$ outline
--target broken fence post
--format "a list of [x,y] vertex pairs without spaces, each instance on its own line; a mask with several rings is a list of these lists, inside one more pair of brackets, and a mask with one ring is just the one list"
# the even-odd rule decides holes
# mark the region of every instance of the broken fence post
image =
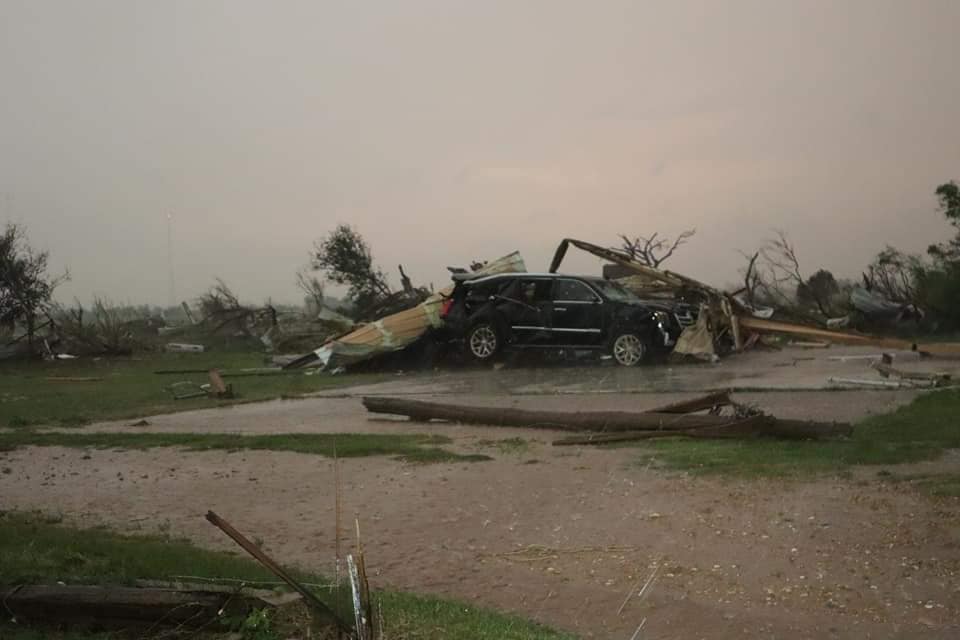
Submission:
[[297,592],[304,597],[305,601],[313,610],[332,623],[341,631],[351,632],[349,625],[345,622],[327,605],[312,592],[295,580],[277,563],[226,521],[212,511],[208,511],[206,515],[207,520],[222,531],[248,553]]

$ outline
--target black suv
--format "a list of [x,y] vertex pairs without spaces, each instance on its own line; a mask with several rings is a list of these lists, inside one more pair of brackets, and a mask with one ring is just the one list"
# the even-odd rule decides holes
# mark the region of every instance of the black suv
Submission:
[[455,286],[450,298],[442,305],[441,316],[451,337],[462,340],[468,355],[478,361],[489,361],[506,348],[531,348],[598,351],[610,355],[621,366],[634,366],[656,351],[666,350],[674,344],[682,328],[676,316],[665,307],[644,301],[620,285],[600,278],[551,274],[512,273],[480,277],[463,274],[454,276]]

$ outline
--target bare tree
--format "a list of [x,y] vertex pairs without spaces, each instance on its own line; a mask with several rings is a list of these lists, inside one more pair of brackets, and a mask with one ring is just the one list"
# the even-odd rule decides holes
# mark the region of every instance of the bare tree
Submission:
[[755,302],[757,289],[760,284],[760,275],[756,267],[757,261],[760,255],[759,250],[751,256],[742,251],[741,253],[748,261],[747,267],[744,271],[744,286],[743,291],[747,302],[750,306],[754,306]]
[[876,291],[888,299],[896,302],[916,304],[917,299],[917,279],[924,269],[923,264],[919,257],[905,254],[890,246],[886,246],[874,259],[862,276],[865,288],[871,291]]
[[302,269],[296,273],[296,285],[306,294],[309,304],[313,305],[318,313],[324,306],[324,302],[325,288],[322,281],[306,269]]
[[745,270],[745,289],[748,302],[752,305],[758,297],[767,303],[799,311],[797,303],[813,303],[821,314],[827,317],[831,316],[831,298],[840,290],[832,274],[824,270],[819,270],[809,279],[803,276],[800,260],[795,247],[783,230],[776,230],[775,237],[767,240],[760,250],[752,254],[742,253],[748,264]]
[[90,308],[86,309],[77,301],[74,309],[54,305],[50,312],[49,317],[55,324],[64,344],[71,352],[77,353],[115,355],[128,355],[137,350],[148,346],[144,334],[156,332],[147,314],[140,309],[129,307],[120,307],[105,298],[95,297]]
[[789,240],[784,231],[776,230],[776,237],[767,241],[760,251],[772,273],[774,281],[778,284],[787,283],[792,283],[797,286],[803,283],[804,279],[800,271],[800,265],[794,245]]
[[250,335],[251,326],[265,321],[272,327],[277,326],[277,311],[269,302],[262,307],[252,307],[242,304],[236,295],[224,281],[218,278],[214,286],[205,294],[200,297],[199,305],[204,316],[204,321],[213,325],[212,331],[216,332],[226,328],[234,328]]
[[695,235],[696,229],[692,229],[681,232],[671,243],[669,237],[660,237],[658,231],[648,237],[638,236],[632,239],[626,235],[621,234],[620,238],[622,242],[621,249],[629,255],[631,259],[650,267],[657,268],[674,254],[677,249]]

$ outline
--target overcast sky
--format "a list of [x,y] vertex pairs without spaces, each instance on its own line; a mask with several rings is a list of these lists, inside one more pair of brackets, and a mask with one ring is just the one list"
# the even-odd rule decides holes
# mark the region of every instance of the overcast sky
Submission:
[[[557,242],[568,236],[614,245],[617,234],[675,233],[693,226],[698,234],[671,263],[672,268],[721,286],[738,279],[739,249],[753,249],[779,227],[793,238],[808,272],[821,266],[851,277],[886,243],[919,252],[950,229],[935,212],[934,187],[960,175],[960,3],[954,0],[741,2],[490,1],[265,1],[0,0],[0,219],[24,223],[34,244],[50,251],[55,268],[69,267],[73,280],[59,291],[61,300],[103,294],[118,302],[168,302],[167,214],[173,214],[176,298],[190,300],[220,276],[245,300],[299,301],[293,278],[315,240],[343,221],[358,227],[395,283],[399,262],[417,283],[447,283],[445,267],[520,250],[532,270],[545,270]],[[575,256],[564,271],[599,272],[596,259]]]

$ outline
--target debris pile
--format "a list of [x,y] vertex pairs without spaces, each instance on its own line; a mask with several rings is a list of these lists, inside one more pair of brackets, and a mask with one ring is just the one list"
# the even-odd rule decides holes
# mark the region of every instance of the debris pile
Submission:
[[[700,305],[696,323],[686,327],[673,352],[705,360],[715,360],[718,354],[742,351],[758,343],[761,337],[771,334],[838,343],[917,351],[933,356],[960,357],[960,343],[933,343],[921,344],[901,339],[880,337],[858,333],[832,330],[798,323],[772,320],[776,309],[749,304],[740,296],[742,292],[726,293],[696,280],[671,271],[654,268],[633,260],[626,252],[602,247],[581,240],[564,239],[558,247],[550,266],[551,273],[557,271],[571,245],[618,266],[620,274],[631,273],[619,280],[642,297],[670,298],[674,301]],[[844,322],[828,322],[832,326],[844,326]]]
[[884,353],[879,356],[867,356],[866,359],[872,360],[871,367],[879,374],[880,378],[862,378],[832,377],[828,380],[834,387],[843,388],[881,388],[885,389],[918,388],[924,389],[944,387],[952,384],[952,377],[949,373],[924,371],[906,370],[893,366],[895,354],[891,353]]
[[[356,554],[347,554],[348,576],[354,619],[352,623],[339,613],[340,603],[336,597],[321,600],[308,586],[338,589],[339,584],[310,585],[296,579],[260,547],[215,513],[209,510],[205,518],[283,582],[268,582],[194,576],[173,576],[174,580],[135,580],[132,585],[73,585],[65,583],[0,587],[0,599],[13,622],[42,629],[46,624],[69,628],[75,625],[96,629],[113,630],[149,637],[191,637],[229,630],[239,625],[257,621],[286,627],[298,637],[333,638],[356,640],[372,640],[383,637],[382,612],[375,616],[374,601],[367,578],[362,548],[358,540]],[[252,587],[252,585],[275,585],[289,587],[293,593]],[[277,627],[277,638],[290,636]]]
[[[453,290],[451,286],[434,293],[413,285],[401,267],[403,291],[387,292],[353,314],[360,322],[323,306],[322,286],[315,282],[314,303],[307,312],[280,309],[268,302],[260,307],[244,304],[222,280],[200,298],[194,310],[183,302],[178,324],[170,325],[162,318],[145,315],[143,310],[115,308],[98,299],[90,310],[57,308],[47,314],[47,321],[34,329],[43,353],[50,359],[65,359],[77,355],[118,355],[154,349],[180,353],[201,353],[218,340],[240,339],[279,356],[274,364],[285,369],[313,368],[333,373],[379,358],[375,366],[383,366],[383,355],[416,352],[411,347],[423,348],[431,363],[444,344],[438,337],[445,323],[441,313]],[[670,310],[682,329],[671,351],[679,356],[714,362],[725,355],[771,344],[770,337],[788,336],[810,347],[836,343],[915,351],[932,356],[960,357],[960,343],[921,344],[897,338],[880,337],[843,329],[851,325],[851,315],[815,319],[758,303],[747,285],[739,291],[725,292],[690,277],[639,261],[627,251],[567,238],[558,245],[548,271],[556,273],[571,246],[604,260],[603,275],[627,287],[642,299]],[[865,286],[850,289],[848,310],[872,317],[922,317],[920,310],[887,298],[865,278]],[[473,263],[471,270],[450,268],[460,279],[527,271],[522,257],[516,252],[489,263]],[[0,358],[23,354],[29,348],[21,334],[0,348]]]
[[[403,350],[425,335],[432,329],[439,328],[442,324],[440,313],[442,305],[452,291],[452,286],[432,295],[416,306],[363,325],[348,333],[327,342],[312,352],[287,364],[284,368],[316,367],[331,371],[388,353]],[[476,277],[501,273],[527,271],[520,253],[514,252],[479,268],[472,273]]]
[[553,441],[555,445],[594,444],[667,437],[712,438],[739,438],[765,436],[787,439],[820,439],[851,435],[852,425],[844,423],[828,423],[780,419],[750,407],[734,402],[725,391],[643,412],[600,411],[588,412],[567,412],[527,410],[510,407],[485,407],[445,404],[400,398],[382,397],[364,397],[363,404],[370,413],[401,415],[419,421],[439,420],[456,423],[503,427],[516,427],[591,433]]

